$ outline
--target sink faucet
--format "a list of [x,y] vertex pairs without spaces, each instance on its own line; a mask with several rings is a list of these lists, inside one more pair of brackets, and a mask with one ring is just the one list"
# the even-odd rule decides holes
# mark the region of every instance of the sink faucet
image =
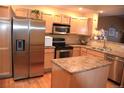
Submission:
[[103,48],[106,49],[107,48],[106,43],[107,40],[105,36],[104,37],[103,41],[104,39],[103,44]]

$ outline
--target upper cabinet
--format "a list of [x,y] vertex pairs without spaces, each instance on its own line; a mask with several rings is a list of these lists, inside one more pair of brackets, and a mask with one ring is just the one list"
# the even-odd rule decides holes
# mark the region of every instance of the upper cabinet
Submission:
[[70,29],[70,33],[75,34],[77,34],[78,28],[77,30],[78,23],[78,19],[76,18],[71,18],[71,20],[70,25],[71,25]]
[[88,18],[87,24],[88,26],[88,35],[92,35],[93,27],[93,18]]
[[88,17],[92,17],[90,18],[82,18],[77,16],[76,18],[72,18],[71,15],[69,16],[62,14],[57,13],[55,16],[55,14],[43,13],[41,11],[34,9],[34,10],[22,8],[15,8],[14,11],[16,15],[17,16],[29,18],[38,19],[42,19],[46,21],[46,33],[52,33],[52,29],[53,23],[65,24],[70,25],[70,34],[88,35],[88,36],[92,35],[93,32],[94,34],[96,27],[97,29],[98,19],[98,14],[94,14],[90,16],[86,16]]
[[91,18],[89,19],[90,18],[86,19],[82,19],[72,18],[71,21],[70,25],[71,25],[70,33],[74,34],[87,35],[91,35],[92,29],[92,19]]
[[35,10],[28,9],[24,8],[17,8],[15,9],[14,10],[15,16],[27,18],[38,19],[42,20],[42,15],[43,15],[41,11],[40,13],[40,11],[35,9]]
[[77,33],[77,34],[88,35],[88,28],[87,19],[81,19],[79,20],[78,20]]
[[2,17],[6,18],[10,17],[10,7],[8,6],[0,6],[0,10],[1,14],[0,12],[0,17]]
[[54,23],[69,24],[70,24],[70,17],[69,17],[65,15],[54,15]]
[[62,24],[70,24],[70,21],[71,17],[63,15],[62,18]]
[[53,21],[53,16],[50,14],[43,14],[43,20],[45,20],[46,24],[46,33],[52,33],[52,29]]
[[54,23],[61,23],[62,18],[61,15],[54,15]]
[[15,10],[15,16],[21,17],[25,17],[28,18],[29,16],[29,9],[22,8],[18,8],[16,9]]

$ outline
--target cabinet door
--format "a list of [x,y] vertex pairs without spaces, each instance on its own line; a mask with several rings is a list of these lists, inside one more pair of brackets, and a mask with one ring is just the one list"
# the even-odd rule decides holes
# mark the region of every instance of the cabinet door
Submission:
[[93,19],[92,18],[88,18],[87,25],[88,23],[88,35],[91,35],[93,30]]
[[16,16],[23,17],[29,17],[29,10],[27,9],[21,8],[17,8],[15,11]]
[[45,57],[44,68],[47,69],[51,69],[52,67],[52,65],[51,60],[54,59],[54,49],[45,49]]
[[71,20],[70,25],[71,25],[70,29],[70,33],[74,34],[78,34],[77,33],[78,28],[77,30],[78,23],[78,19],[76,18],[71,18]]
[[43,14],[43,20],[47,21],[46,22],[46,31],[44,32],[48,33],[52,33],[52,29],[53,21],[53,16],[50,14]]
[[73,48],[73,56],[80,56],[80,50],[81,52],[80,48]]
[[54,23],[61,23],[62,18],[61,15],[54,15]]
[[80,19],[78,22],[78,27],[77,25],[78,33],[79,34],[88,35],[88,30],[87,19]]
[[6,18],[10,17],[10,15],[9,11],[10,11],[8,6],[0,6],[0,10],[1,14],[0,12],[0,17],[6,17]]
[[62,18],[62,24],[70,24],[70,17],[63,15]]
[[92,55],[92,56],[104,58],[104,53],[98,52],[93,50],[89,50],[88,48],[87,53],[87,55]]
[[87,55],[87,49],[85,48],[81,48],[81,56],[86,55]]

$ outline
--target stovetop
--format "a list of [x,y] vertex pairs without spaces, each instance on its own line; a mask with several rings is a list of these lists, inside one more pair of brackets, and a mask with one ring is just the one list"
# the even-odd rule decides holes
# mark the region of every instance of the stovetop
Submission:
[[65,50],[69,49],[73,49],[73,47],[68,45],[64,45],[66,46],[56,46],[56,48],[54,49],[59,50],[64,49]]
[[54,45],[56,50],[58,50],[65,49],[63,50],[69,49],[73,49],[73,47],[68,45],[68,43],[67,45],[64,38],[53,38],[53,45]]

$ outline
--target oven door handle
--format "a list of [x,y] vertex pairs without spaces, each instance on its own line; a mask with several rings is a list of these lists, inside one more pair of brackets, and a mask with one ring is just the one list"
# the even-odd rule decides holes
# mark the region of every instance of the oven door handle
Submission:
[[58,50],[61,52],[70,52],[72,50]]

